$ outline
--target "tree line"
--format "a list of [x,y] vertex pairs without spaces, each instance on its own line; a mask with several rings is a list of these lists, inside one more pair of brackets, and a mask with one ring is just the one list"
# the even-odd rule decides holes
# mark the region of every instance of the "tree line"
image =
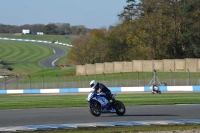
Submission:
[[42,32],[48,35],[48,34],[55,35],[78,35],[83,34],[90,31],[92,29],[89,29],[82,25],[74,26],[70,26],[70,24],[68,23],[50,23],[48,24],[35,24],[29,25],[31,24],[20,25],[22,26],[12,25],[0,24],[0,33],[22,33],[22,29],[28,29],[33,32]]
[[155,60],[164,59],[172,59],[195,58],[200,58],[200,0],[141,0],[138,2],[135,0],[126,0],[127,5],[123,8],[121,13],[118,15],[119,19],[119,23],[113,26],[108,29],[103,28],[99,29],[94,29],[87,33],[83,34],[77,39],[72,42],[73,47],[68,55],[68,60],[74,63],[79,64],[88,64],[108,62],[117,61],[130,61],[140,59],[140,60],[151,59]]

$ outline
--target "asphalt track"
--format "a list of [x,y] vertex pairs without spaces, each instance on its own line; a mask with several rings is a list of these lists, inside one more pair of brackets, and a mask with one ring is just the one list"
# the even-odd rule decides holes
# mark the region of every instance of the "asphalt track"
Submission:
[[118,116],[115,114],[103,114],[99,117],[95,117],[90,114],[87,107],[80,107],[58,108],[49,108],[27,109],[20,109],[4,110],[0,110],[0,127],[16,126],[35,125],[58,124],[88,123],[105,122],[128,121],[150,121],[157,120],[161,121],[166,120],[170,120],[193,119],[200,119],[200,113],[199,115],[200,108],[200,104],[193,104],[191,105],[153,105],[131,106],[127,106],[126,109],[127,110],[124,116]]

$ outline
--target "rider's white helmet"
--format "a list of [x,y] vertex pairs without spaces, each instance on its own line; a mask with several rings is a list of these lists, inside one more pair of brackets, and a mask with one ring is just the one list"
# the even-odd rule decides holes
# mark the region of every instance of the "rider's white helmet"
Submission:
[[158,87],[156,86],[153,87],[155,88],[153,89],[158,90]]
[[98,82],[96,80],[92,80],[90,83],[90,85],[93,89],[97,86]]

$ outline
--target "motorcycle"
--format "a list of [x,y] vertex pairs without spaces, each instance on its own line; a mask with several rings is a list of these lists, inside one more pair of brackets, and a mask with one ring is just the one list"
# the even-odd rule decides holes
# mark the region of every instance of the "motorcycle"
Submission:
[[152,86],[151,87],[152,92],[151,90],[152,94],[161,94],[161,92],[158,86],[154,85]]
[[124,115],[126,111],[126,109],[124,105],[121,101],[115,99],[116,94],[112,94],[112,97],[111,102],[106,99],[104,95],[100,94],[97,94],[93,91],[89,93],[87,98],[86,99],[86,100],[89,104],[89,110],[92,115],[97,117],[101,115],[101,113],[115,113],[120,116]]

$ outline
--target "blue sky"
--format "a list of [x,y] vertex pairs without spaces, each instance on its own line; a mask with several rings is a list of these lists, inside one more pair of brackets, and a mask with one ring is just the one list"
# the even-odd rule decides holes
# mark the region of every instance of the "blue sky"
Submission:
[[61,23],[68,23],[72,26],[77,25],[83,25],[88,28],[96,28],[107,27],[111,25],[115,25],[118,21],[117,15],[122,11],[124,6],[126,6],[126,0],[0,0],[0,23],[3,24],[13,25],[36,24]]

